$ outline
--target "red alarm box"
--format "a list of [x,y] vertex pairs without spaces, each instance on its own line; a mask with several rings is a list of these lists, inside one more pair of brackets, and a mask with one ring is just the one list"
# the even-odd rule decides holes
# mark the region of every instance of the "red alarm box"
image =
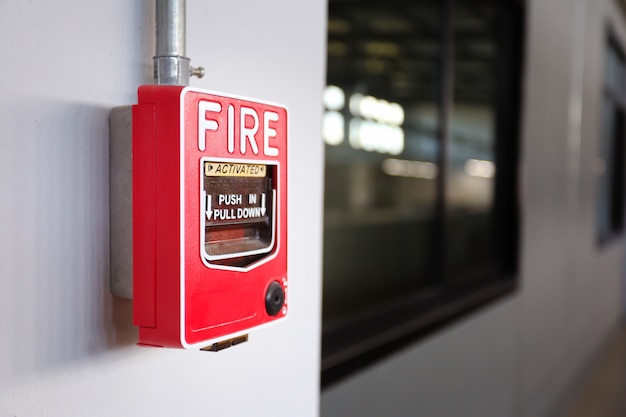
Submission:
[[135,325],[139,327],[139,345],[194,349],[209,347],[220,341],[240,337],[249,331],[285,317],[288,311],[287,288],[287,110],[279,105],[187,87],[150,85],[138,88],[138,104],[132,108],[133,236],[133,312]]

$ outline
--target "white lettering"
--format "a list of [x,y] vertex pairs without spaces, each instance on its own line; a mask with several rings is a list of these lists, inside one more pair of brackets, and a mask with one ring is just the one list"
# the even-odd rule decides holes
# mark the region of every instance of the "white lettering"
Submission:
[[[242,106],[240,110],[240,152],[242,155],[246,153],[246,137],[250,143],[253,152],[256,156],[259,152],[258,147],[256,140],[254,136],[257,132],[259,127],[259,120],[258,115],[254,109],[252,108]],[[254,122],[251,128],[246,128],[246,116],[251,116]]]
[[[223,132],[226,137],[226,146],[228,153],[233,154],[236,148],[236,122],[239,126],[239,153],[244,156],[247,152],[248,144],[255,155],[259,154],[259,142],[261,138],[256,137],[261,127],[263,128],[262,146],[264,155],[270,157],[278,157],[280,150],[273,141],[278,137],[275,123],[279,121],[280,117],[279,113],[268,110],[263,112],[261,126],[260,115],[255,108],[231,104],[227,105],[225,117],[224,126],[220,125],[222,118],[217,116],[223,111],[223,105],[218,102],[201,100],[198,103],[198,148],[201,152],[207,149],[208,132]],[[235,118],[239,116],[239,122]]]
[[215,209],[214,212],[214,217],[217,221],[218,219],[223,220],[232,220],[238,218],[234,215],[236,214],[236,210],[234,209]]
[[227,119],[228,117],[228,133],[227,131],[228,139],[227,138],[228,143],[227,148],[229,153],[234,153],[234,145],[235,147],[234,140],[234,108],[231,104],[228,107]]
[[245,218],[243,219],[261,217],[261,208],[259,207],[247,207],[245,208],[238,208],[237,211],[237,219],[238,219]]
[[231,205],[242,204],[243,199],[241,194],[219,194],[218,197],[218,205]]
[[267,156],[278,156],[279,152],[278,148],[270,146],[269,142],[270,138],[276,137],[276,130],[268,126],[270,122],[277,122],[279,119],[279,115],[274,112],[266,111],[263,118],[264,120],[263,146],[264,154]]
[[215,119],[207,119],[207,112],[219,113],[222,109],[220,104],[216,102],[206,101],[200,101],[198,105],[198,147],[200,151],[204,151],[206,148],[206,131],[218,131],[219,125]]

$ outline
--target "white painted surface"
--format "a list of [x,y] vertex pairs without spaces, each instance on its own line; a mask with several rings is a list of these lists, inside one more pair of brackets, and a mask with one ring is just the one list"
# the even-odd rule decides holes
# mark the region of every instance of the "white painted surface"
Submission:
[[114,300],[108,292],[108,117],[111,107],[135,103],[137,85],[151,82],[154,22],[152,1],[36,1],[0,2],[0,141],[0,237],[0,416],[178,416],[182,415],[265,416],[314,416],[318,414],[321,214],[322,190],[321,94],[324,81],[325,2],[246,1],[188,1],[188,52],[193,65],[207,68],[204,80],[191,79],[194,86],[283,103],[290,111],[289,231],[290,315],[286,321],[250,335],[250,342],[218,353],[136,348],[130,301]]
[[522,131],[522,207],[520,288],[515,294],[337,385],[322,392],[321,410],[324,417],[360,416],[497,417],[554,417],[567,399],[582,369],[618,322],[621,306],[624,242],[616,241],[601,249],[596,244],[596,218],[597,178],[593,171],[593,163],[599,149],[600,121],[604,58],[608,24],[626,46],[626,30],[623,11],[613,0],[527,0],[527,40]]

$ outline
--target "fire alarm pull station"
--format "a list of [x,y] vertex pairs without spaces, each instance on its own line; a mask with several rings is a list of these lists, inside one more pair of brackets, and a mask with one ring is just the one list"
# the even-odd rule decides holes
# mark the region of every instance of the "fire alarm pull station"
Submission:
[[209,348],[217,349],[225,343],[236,343],[246,337],[249,330],[285,317],[288,309],[287,244],[287,111],[283,106],[188,87],[151,85],[138,88],[138,104],[132,107],[132,150],[133,312],[135,325],[139,327],[139,345],[196,349]]

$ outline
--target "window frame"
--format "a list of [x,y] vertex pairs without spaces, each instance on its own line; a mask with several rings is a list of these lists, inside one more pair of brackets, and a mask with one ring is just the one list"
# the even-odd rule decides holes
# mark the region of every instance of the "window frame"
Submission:
[[[613,90],[607,77],[607,70],[608,55],[611,50],[621,59],[622,68],[621,79],[622,86],[626,88],[626,55],[625,50],[610,26],[607,31],[604,54],[604,67],[601,98],[601,115],[600,120],[604,120],[606,108],[606,100],[611,101],[611,110],[617,110],[620,122],[613,124],[607,150],[608,154],[604,154],[600,148],[597,157],[602,158],[607,156],[614,158],[612,162],[613,170],[605,176],[606,171],[598,177],[598,195],[596,215],[597,239],[598,247],[602,249],[618,239],[624,235],[626,219],[626,170],[625,166],[626,160],[626,97],[621,97]],[[601,190],[600,183],[604,181],[608,198],[606,206],[601,203]],[[606,132],[604,123],[600,123],[600,143],[604,144]],[[609,218],[608,229],[604,230],[600,219],[603,214]],[[602,209],[607,212],[601,214]]]
[[[498,259],[502,259],[505,268],[491,275],[478,277],[466,283],[447,286],[428,294],[419,294],[402,304],[396,304],[386,310],[362,316],[348,323],[332,326],[323,323],[322,336],[321,384],[324,388],[453,322],[467,315],[491,302],[515,291],[517,284],[519,233],[519,142],[521,114],[523,46],[525,15],[524,1],[511,0],[507,2],[494,2],[498,7],[497,40],[498,46],[495,107],[497,111],[496,117],[494,151],[498,173],[495,178],[494,220],[499,239],[508,243],[496,248]],[[441,126],[438,137],[441,148],[438,156],[439,174],[437,178],[436,216],[433,237],[439,268],[432,272],[442,278],[445,253],[446,173],[447,147],[453,99],[454,41],[451,22],[453,0],[443,0],[441,12],[441,43],[443,50],[440,56],[440,72],[443,76],[439,93],[439,121]]]

